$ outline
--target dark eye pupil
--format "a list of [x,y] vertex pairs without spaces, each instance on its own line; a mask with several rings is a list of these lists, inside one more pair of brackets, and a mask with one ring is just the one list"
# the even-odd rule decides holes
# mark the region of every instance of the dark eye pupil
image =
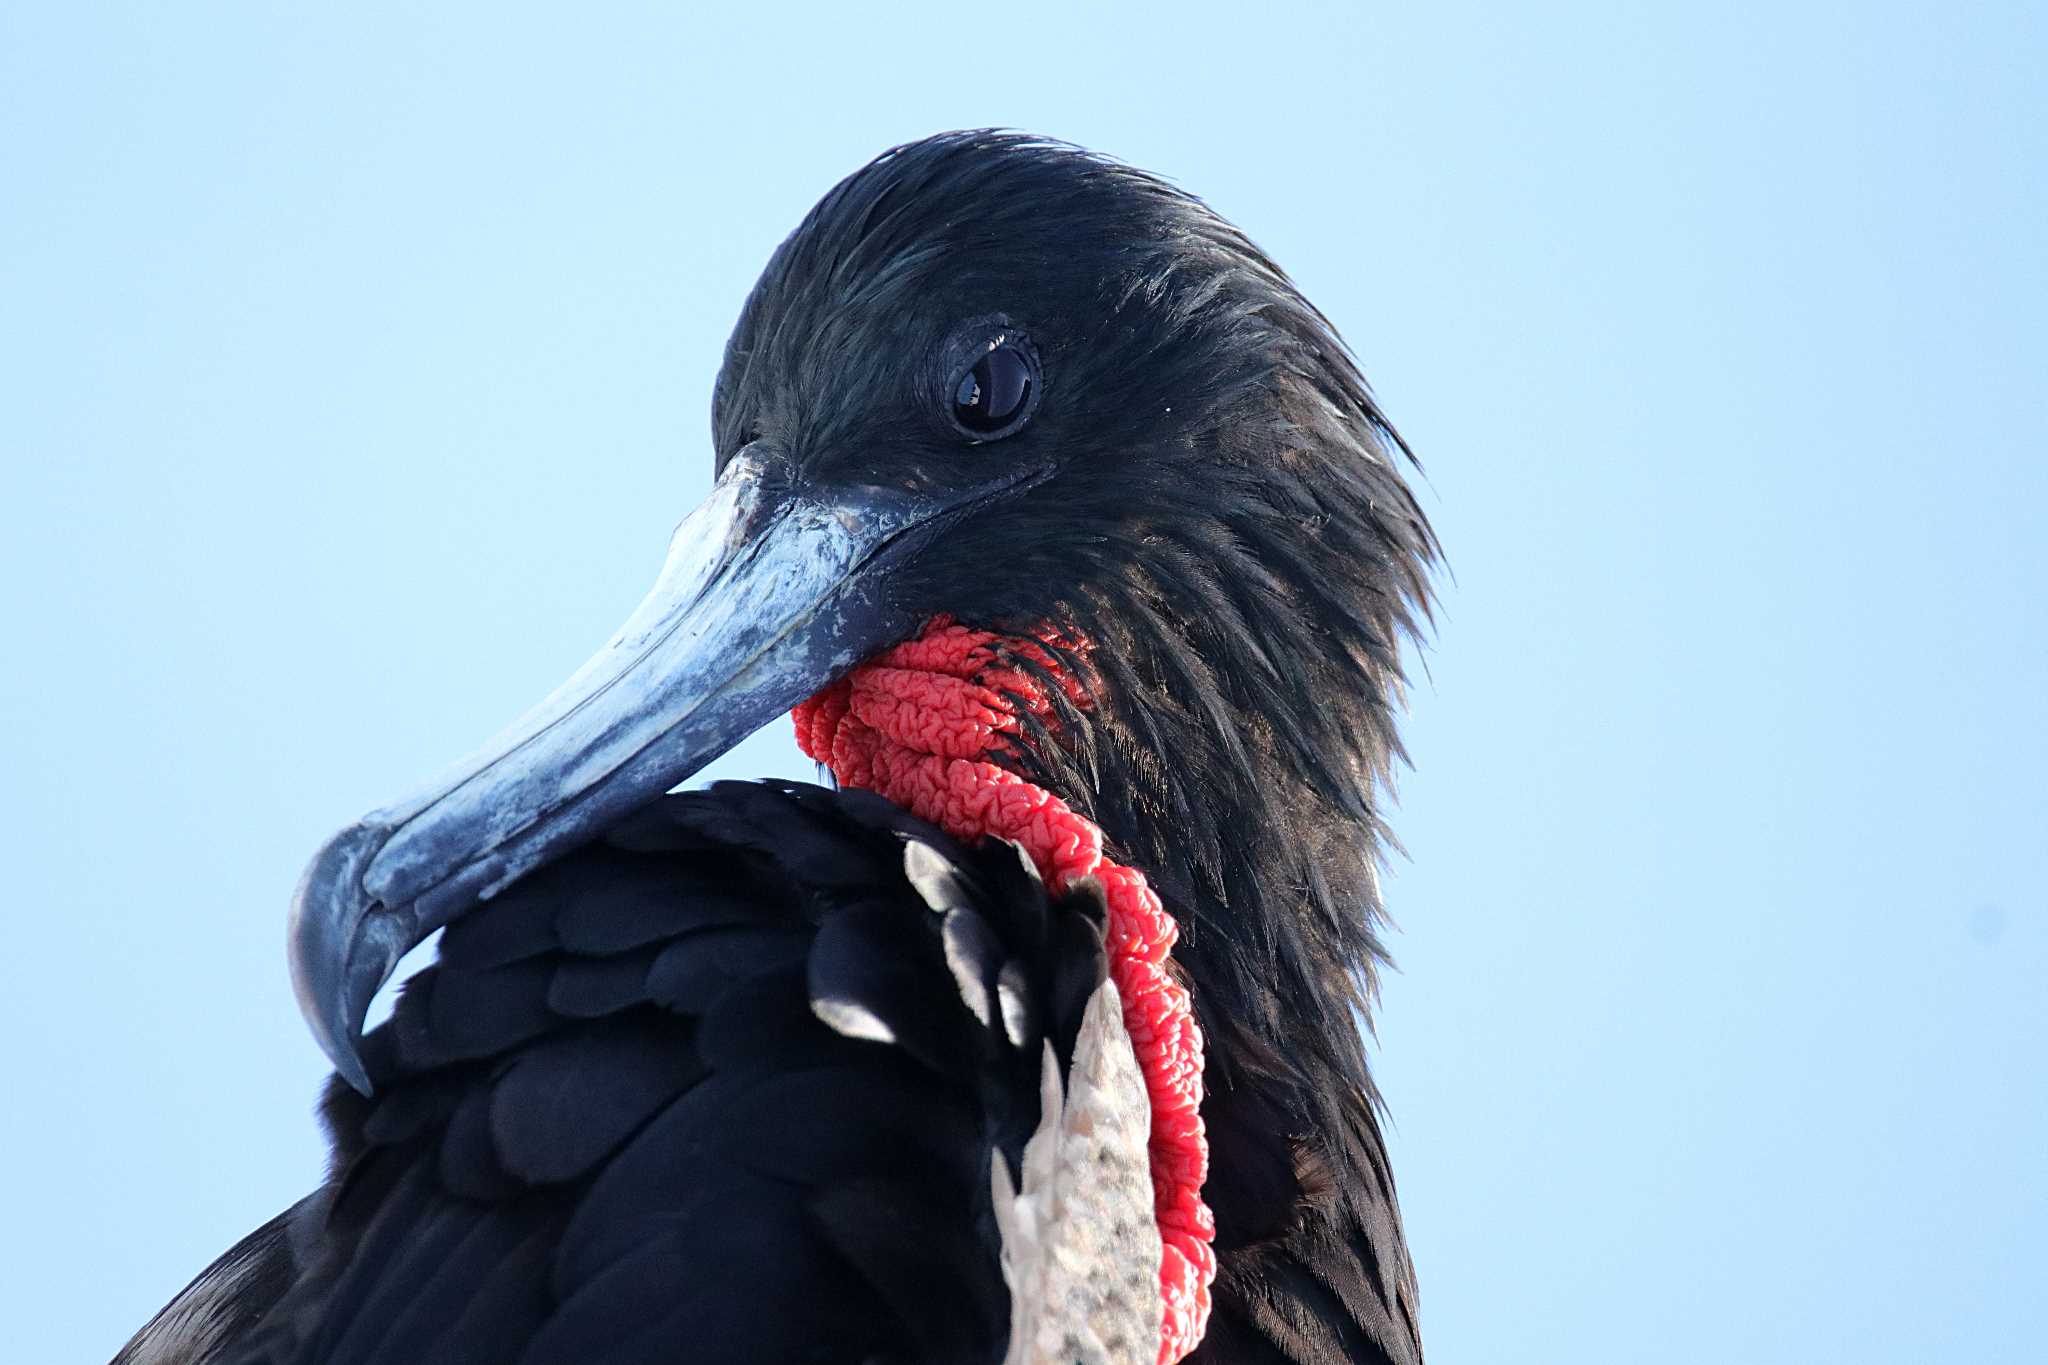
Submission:
[[1008,344],[1000,344],[981,357],[959,381],[953,399],[956,419],[971,432],[993,432],[1007,425],[1024,406],[1030,395],[1031,375],[1029,363],[1018,349]]

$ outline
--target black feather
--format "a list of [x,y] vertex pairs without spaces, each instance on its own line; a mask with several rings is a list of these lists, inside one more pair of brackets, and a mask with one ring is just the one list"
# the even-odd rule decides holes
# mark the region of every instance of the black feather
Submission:
[[[732,786],[666,800],[634,822],[631,853],[608,844],[571,856],[505,896],[507,944],[492,941],[488,910],[466,922],[457,953],[407,989],[378,1035],[398,1037],[374,1099],[330,1099],[338,1171],[324,1201],[295,1224],[302,1260],[237,1357],[249,1365],[391,1365],[474,1360],[579,1361],[826,1359],[995,1359],[1009,1325],[989,1206],[989,1167],[999,1151],[1014,1162],[1037,1117],[1037,1035],[1013,1049],[966,1008],[945,957],[942,922],[903,875],[905,840],[924,840],[955,871],[985,970],[1015,981],[1031,1014],[1071,1038],[1084,1000],[1070,982],[1101,979],[1100,902],[1084,893],[1055,903],[1003,844],[967,852],[901,812],[803,786]],[[818,1019],[813,991],[857,1004],[888,1023],[889,1043],[843,1037]],[[734,893],[742,883],[760,887],[758,910]],[[1050,950],[1084,960],[1039,961]]]
[[523,1049],[505,1064],[490,1094],[490,1130],[498,1160],[514,1179],[526,1185],[545,1185],[580,1179],[607,1157],[658,1110],[706,1073],[688,1049],[688,1031],[674,1022],[658,1023],[643,1016],[636,1026],[561,1033]]

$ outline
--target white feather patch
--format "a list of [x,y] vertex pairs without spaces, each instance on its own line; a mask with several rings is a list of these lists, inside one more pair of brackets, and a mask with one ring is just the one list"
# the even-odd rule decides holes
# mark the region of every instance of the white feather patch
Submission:
[[969,905],[970,901],[961,887],[954,869],[945,857],[921,840],[908,839],[904,847],[905,877],[931,910],[942,914],[948,910]]
[[1004,1365],[1154,1365],[1162,1317],[1159,1283],[1161,1244],[1155,1221],[1148,1155],[1151,1104],[1123,1020],[1115,984],[1105,980],[1087,1005],[1064,1095],[1050,1044],[1042,1055],[1042,1122],[1025,1147],[1019,1189],[1000,1156],[993,1164],[992,1185],[1004,1276],[1011,1295],[1011,1338]]

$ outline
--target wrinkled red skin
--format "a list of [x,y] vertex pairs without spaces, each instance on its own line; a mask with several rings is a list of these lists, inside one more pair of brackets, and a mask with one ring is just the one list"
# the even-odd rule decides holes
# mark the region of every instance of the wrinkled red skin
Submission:
[[1012,697],[1041,718],[1051,709],[1038,678],[1000,662],[1001,646],[1051,670],[1057,662],[1033,643],[969,629],[941,616],[914,639],[892,646],[793,711],[799,746],[846,786],[872,790],[965,841],[991,835],[1021,843],[1053,890],[1091,875],[1102,884],[1108,905],[1108,968],[1121,996],[1125,1024],[1148,1088],[1152,1110],[1149,1154],[1163,1254],[1161,1280],[1163,1321],[1159,1365],[1173,1365],[1197,1346],[1207,1325],[1215,1266],[1213,1215],[1200,1196],[1209,1164],[1202,1116],[1203,1039],[1185,990],[1166,969],[1178,928],[1140,872],[1104,857],[1102,830],[1052,794],[998,765],[1019,725]]

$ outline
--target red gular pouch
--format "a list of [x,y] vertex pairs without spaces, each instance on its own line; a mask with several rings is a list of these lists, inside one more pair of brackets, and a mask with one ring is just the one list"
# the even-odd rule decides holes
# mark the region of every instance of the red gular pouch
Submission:
[[1043,723],[1053,714],[1044,679],[1060,679],[1076,704],[1086,698],[1042,641],[1001,636],[938,617],[917,636],[882,652],[794,709],[798,745],[845,786],[871,790],[968,843],[988,835],[1020,844],[1054,892],[1090,876],[1101,884],[1107,904],[1107,962],[1151,1103],[1149,1155],[1158,1227],[1162,1240],[1160,1365],[1173,1365],[1201,1342],[1216,1268],[1213,1215],[1200,1196],[1209,1163],[1201,1112],[1204,1043],[1186,991],[1167,966],[1179,930],[1142,873],[1104,856],[1102,830],[1058,797],[1002,765],[1016,757],[1021,708]]

